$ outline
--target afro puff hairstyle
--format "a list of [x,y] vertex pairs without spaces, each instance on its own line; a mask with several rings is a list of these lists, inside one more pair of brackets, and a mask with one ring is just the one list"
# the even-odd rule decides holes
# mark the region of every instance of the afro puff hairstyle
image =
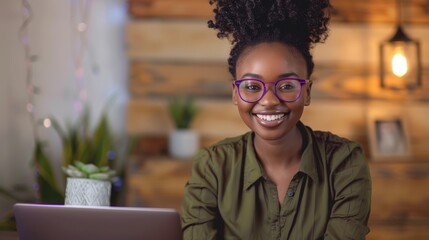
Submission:
[[235,79],[236,64],[239,57],[245,48],[256,45],[263,42],[281,42],[295,47],[303,56],[307,64],[308,77],[313,71],[314,65],[310,51],[314,43],[324,42],[328,35],[328,25],[330,17],[329,11],[331,7],[329,0],[209,0],[210,4],[215,6],[213,11],[215,15],[213,20],[208,21],[208,27],[218,31],[217,38],[228,38],[233,45],[228,62],[230,72]]

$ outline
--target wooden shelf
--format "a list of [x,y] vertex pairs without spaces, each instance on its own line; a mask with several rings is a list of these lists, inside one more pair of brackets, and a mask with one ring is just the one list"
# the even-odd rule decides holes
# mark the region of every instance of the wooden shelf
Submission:
[[165,157],[155,157],[143,161],[139,164],[134,164],[132,168],[129,171],[127,178],[127,193],[126,202],[127,206],[143,207],[147,206],[152,207],[162,207],[180,209],[180,205],[183,197],[183,189],[191,173],[192,160],[176,160]]

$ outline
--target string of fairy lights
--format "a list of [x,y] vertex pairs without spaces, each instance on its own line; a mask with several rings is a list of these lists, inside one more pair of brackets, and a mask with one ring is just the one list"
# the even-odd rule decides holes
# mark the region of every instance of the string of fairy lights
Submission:
[[28,31],[28,27],[31,21],[32,17],[32,9],[30,3],[26,0],[22,0],[22,11],[23,21],[21,25],[19,30],[19,34],[20,40],[24,50],[25,64],[25,81],[27,96],[27,100],[26,109],[29,114],[30,120],[33,126],[33,135],[34,139],[39,140],[39,135],[37,129],[37,125],[35,101],[35,96],[38,92],[38,90],[33,83],[33,62],[36,61],[36,56],[32,54],[32,51]]
[[[85,54],[88,46],[87,35],[92,4],[92,0],[71,0],[70,11],[71,35],[71,45],[74,71],[73,76],[77,86],[77,95],[74,101],[74,109],[78,115],[82,112],[84,104],[87,100],[87,96],[86,83],[84,75],[84,62]],[[42,125],[46,128],[51,127],[51,122],[50,118],[45,118],[40,121],[37,117],[37,110],[35,102],[36,95],[40,93],[40,89],[34,85],[33,78],[33,63],[37,60],[37,56],[32,54],[31,44],[29,34],[29,25],[33,17],[33,13],[31,5],[28,0],[21,0],[23,21],[19,30],[19,36],[24,51],[25,65],[25,78],[27,98],[26,111],[27,109],[32,126],[33,135],[35,140],[39,140],[38,126]]]
[[88,46],[88,34],[89,22],[92,4],[92,0],[72,0],[71,3],[70,9],[71,37],[72,52],[74,71],[74,76],[77,86],[78,94],[74,103],[74,107],[75,111],[79,114],[83,111],[83,107],[87,100],[88,93],[86,87],[86,81],[84,73],[84,63],[83,63]]

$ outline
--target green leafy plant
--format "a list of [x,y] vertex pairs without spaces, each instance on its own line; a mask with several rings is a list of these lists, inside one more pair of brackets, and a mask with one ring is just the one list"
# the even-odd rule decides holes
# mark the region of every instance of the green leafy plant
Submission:
[[[13,212],[12,210],[11,210],[7,212],[4,218],[0,220],[0,231],[16,231],[16,224]],[[0,186],[0,195],[3,195],[6,199],[11,200],[15,202],[19,202],[18,201],[22,202],[22,200],[12,194],[11,191],[8,190]]]
[[58,184],[54,175],[54,171],[51,162],[49,158],[46,154],[44,150],[44,144],[40,141],[36,141],[33,156],[33,163],[37,171],[37,177],[36,181],[38,185],[38,197],[39,197],[38,201],[45,203],[64,203],[64,195]]
[[0,231],[16,231],[16,223],[13,212],[11,211],[9,211],[4,218],[5,219],[0,220]]
[[195,105],[194,99],[191,97],[176,97],[169,101],[169,111],[174,123],[176,128],[181,129],[187,129],[189,128],[192,121],[196,115],[198,111],[197,107]]
[[110,132],[107,115],[104,111],[93,133],[89,133],[89,111],[86,110],[78,122],[74,125],[68,124],[65,131],[54,118],[52,121],[52,125],[62,140],[63,150],[63,160],[62,165],[67,166],[71,164],[75,161],[80,161],[86,164],[91,163],[97,166],[107,166],[109,163],[109,152],[113,150],[113,138]]
[[[89,168],[99,171],[105,171],[111,174],[110,170],[117,155],[115,149],[114,140],[109,127],[107,114],[105,110],[92,133],[89,129],[89,120],[90,118],[88,108],[86,108],[82,115],[75,124],[68,123],[63,129],[55,118],[51,118],[52,125],[61,140],[63,149],[62,160],[62,167],[66,169],[74,167],[79,170],[82,166],[94,166]],[[44,146],[41,142],[36,142],[34,157],[34,162],[38,173],[39,201],[46,203],[64,203],[64,189],[59,188],[52,166],[52,162],[45,153]],[[103,175],[95,175],[95,177],[103,178],[105,176]]]
[[[105,179],[112,181],[114,177],[118,175],[119,179],[124,177],[124,171],[120,169],[119,174],[114,173],[111,169],[115,167],[115,163],[118,155],[116,149],[114,137],[111,133],[108,121],[107,111],[103,111],[99,120],[93,130],[90,130],[89,124],[90,116],[88,108],[86,108],[82,115],[74,124],[68,123],[63,128],[55,118],[51,118],[53,128],[60,138],[62,143],[63,152],[61,165],[66,169],[74,167],[80,171],[79,169],[84,168],[83,172],[90,178],[99,179]],[[15,202],[32,202],[62,204],[64,203],[64,191],[61,182],[65,182],[66,172],[61,180],[55,177],[55,171],[52,159],[46,154],[46,149],[50,145],[46,142],[36,139],[33,154],[32,164],[37,172],[37,178],[36,199],[32,199],[20,200],[14,196],[6,189],[0,187],[0,195]],[[16,230],[12,209],[9,214],[2,220],[0,220],[0,230]],[[119,198],[119,190],[112,189],[111,201],[114,206]]]
[[105,181],[113,181],[113,180],[116,176],[116,171],[112,170],[108,166],[98,167],[93,164],[89,163],[90,164],[85,164],[79,161],[74,161],[74,165],[70,165],[66,167],[63,166],[63,171],[67,176],[75,178],[84,178]]

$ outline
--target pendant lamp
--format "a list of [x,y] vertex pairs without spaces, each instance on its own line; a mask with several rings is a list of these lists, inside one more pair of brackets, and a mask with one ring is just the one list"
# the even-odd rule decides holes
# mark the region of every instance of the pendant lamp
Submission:
[[397,10],[398,16],[396,32],[391,38],[381,43],[379,48],[380,58],[380,85],[382,89],[397,90],[414,90],[422,85],[422,73],[421,60],[420,45],[419,41],[411,39],[405,32],[402,25],[402,16],[401,12],[402,8],[402,4],[401,0],[397,0]]

